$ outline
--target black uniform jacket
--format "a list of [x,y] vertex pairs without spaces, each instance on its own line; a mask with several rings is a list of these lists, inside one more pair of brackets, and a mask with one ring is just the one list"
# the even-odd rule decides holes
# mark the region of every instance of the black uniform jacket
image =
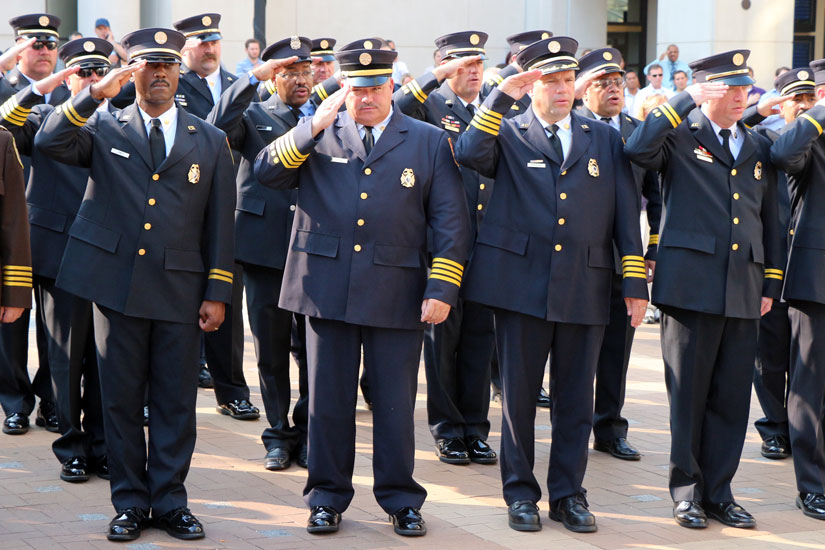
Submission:
[[470,300],[556,322],[583,324],[608,324],[610,291],[614,265],[613,241],[622,255],[624,296],[647,299],[639,220],[640,203],[630,164],[623,154],[621,135],[614,129],[571,112],[572,144],[563,164],[554,151],[539,120],[532,109],[509,119],[504,118],[514,100],[496,88],[486,100],[459,141],[456,150],[458,162],[496,180],[489,209],[479,230],[469,266],[463,295]]
[[[298,187],[299,196],[279,306],[310,316],[384,328],[420,329],[421,303],[426,297],[456,305],[470,242],[470,225],[459,174],[446,133],[405,115],[396,107],[390,121],[367,157],[355,123],[346,111],[338,114],[335,123],[313,139],[310,118],[303,119],[298,126],[260,152],[254,170],[261,183],[283,189]],[[432,266],[428,277],[427,248],[428,224],[432,231]]]
[[[214,106],[212,95],[206,82],[195,72],[184,68],[181,72],[176,98],[178,106],[182,107],[192,114],[204,120],[205,120]],[[238,79],[235,75],[225,70],[221,66],[220,71],[221,90],[222,94]]]
[[2,155],[2,167],[0,167],[0,271],[2,271],[2,285],[0,285],[0,304],[4,307],[31,307],[32,288],[32,273],[28,223],[26,213],[23,168],[12,134],[4,128],[0,128],[0,151]]
[[682,92],[652,111],[628,141],[625,150],[631,161],[661,174],[664,209],[653,289],[653,303],[730,317],[758,319],[760,315],[760,296],[780,298],[785,256],[776,202],[776,171],[770,160],[770,140],[750,130],[740,121],[736,130],[744,133],[744,142],[732,167],[710,123],[687,92]]
[[[502,83],[504,79],[519,72],[512,64],[509,64],[486,80],[482,86],[481,93],[482,97],[486,98],[498,85]],[[527,93],[524,96],[514,103],[510,110],[505,116],[506,118],[523,113],[531,106],[531,98]]]
[[195,323],[202,300],[230,302],[233,270],[233,216],[235,196],[231,155],[224,132],[183,110],[179,110],[174,146],[157,171],[153,170],[148,138],[136,103],[115,114],[94,111],[98,105],[87,88],[45,120],[35,139],[34,145],[61,162],[90,168],[90,176],[82,203],[69,232],[70,237],[57,279],[57,285],[79,296],[127,315],[174,322]]

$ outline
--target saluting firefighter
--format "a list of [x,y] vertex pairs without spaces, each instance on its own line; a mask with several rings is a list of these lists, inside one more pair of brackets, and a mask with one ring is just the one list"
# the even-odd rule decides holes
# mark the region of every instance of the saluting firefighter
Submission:
[[[552,37],[554,33],[544,30],[532,30],[518,33],[505,37],[510,49],[507,55],[507,65],[501,69],[498,73],[493,75],[484,82],[481,92],[482,97],[485,97],[507,77],[522,72],[522,68],[516,63],[516,57],[520,51],[534,42]],[[514,116],[522,113],[529,108],[531,101],[530,95],[526,94],[512,105],[511,110],[506,116]]]
[[[421,536],[427,531],[420,510],[427,493],[413,478],[415,444],[413,416],[424,323],[443,323],[457,300],[470,240],[469,220],[459,175],[447,133],[408,117],[392,105],[393,82],[391,75],[395,52],[375,48],[369,38],[336,53],[345,81],[344,87],[324,101],[315,113],[260,152],[254,172],[261,183],[281,189],[300,189],[279,303],[282,308],[306,315],[309,374],[309,473],[304,495],[311,512],[306,529],[312,533],[335,531],[353,496],[352,474],[355,456],[355,407],[362,346],[373,399],[373,491],[381,508],[390,515],[396,534]],[[431,228],[432,244],[428,250],[427,227]],[[429,250],[433,257],[431,267],[426,260]]]
[[[234,185],[231,155],[225,133],[174,105],[184,36],[175,30],[151,28],[132,32],[121,41],[129,54],[129,65],[113,71],[59,107],[44,122],[34,144],[56,160],[90,169],[86,192],[74,223],[57,278],[57,287],[94,303],[94,325],[103,403],[105,436],[108,447],[112,503],[118,513],[108,526],[109,540],[133,540],[147,526],[150,512],[156,526],[181,539],[203,538],[203,526],[187,508],[186,477],[194,448],[196,432],[195,417],[200,331],[217,331],[232,293]],[[130,78],[134,78],[137,102],[115,114],[96,110],[103,100],[114,97]],[[148,446],[144,436],[142,412],[147,385],[150,416]]]
[[747,129],[740,121],[746,105],[747,89],[754,82],[747,74],[748,50],[733,50],[689,63],[697,82],[652,111],[627,142],[626,152],[633,162],[661,174],[664,209],[653,287],[653,302],[662,310],[661,341],[670,409],[671,443],[669,484],[676,522],[684,527],[704,528],[709,516],[731,527],[749,528],[757,525],[753,517],[733,499],[730,484],[738,466],[746,432],[760,316],[768,312],[781,291],[785,257],[776,203],[776,171],[769,158],[770,141]]

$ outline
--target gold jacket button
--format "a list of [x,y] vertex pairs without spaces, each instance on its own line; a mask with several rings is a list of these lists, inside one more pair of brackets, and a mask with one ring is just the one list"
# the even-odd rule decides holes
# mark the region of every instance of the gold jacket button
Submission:
[[360,244],[356,244],[355,246],[354,244],[354,250],[355,252],[359,252],[363,249],[362,248]]
[[368,198],[368,194],[366,192],[362,192],[360,195],[360,197],[362,200],[366,200]]
[[732,219],[734,224],[739,224],[739,219],[740,218],[736,217]]
[[357,221],[357,225],[359,226],[363,226],[365,224],[365,220],[363,219],[358,219]]
[[364,174],[366,175],[370,175],[372,172],[371,168],[367,168],[364,170]]
[[737,174],[737,170],[736,169],[732,169],[731,171],[731,175],[734,176],[738,175]]
[[565,218],[559,218],[558,220],[558,224],[560,225],[564,225],[566,222]]
[[146,250],[142,248],[138,250],[138,254],[141,256],[145,255],[146,254]]
[[152,180],[157,181],[159,180],[160,176],[157,174],[153,174],[152,176]]
[[149,224],[148,222],[144,224],[144,229],[146,230],[150,230],[152,226],[150,222]]
[[559,196],[561,200],[566,200],[567,198],[567,194],[563,192],[559,194]]
[[790,229],[790,235],[794,235],[794,230],[792,229]]
[[557,252],[562,250],[562,245],[560,244],[556,244],[554,248]]
[[733,196],[734,200],[739,200],[740,196],[739,193],[734,193]]
[[482,190],[486,189],[485,188],[485,184],[481,183],[483,184],[480,184],[479,188]]
[[567,171],[565,170],[566,171],[562,171],[560,175],[562,175],[562,176],[566,175]]
[[289,211],[294,211],[296,210],[296,206],[294,205],[290,205],[289,209],[291,210]]
[[150,198],[148,199],[148,203],[150,206],[154,206],[156,204],[156,200],[154,198]]
[[483,205],[482,204],[478,204],[477,206],[477,210],[481,211],[483,209]]
[[737,243],[733,243],[731,248],[735,251],[738,250],[739,246]]

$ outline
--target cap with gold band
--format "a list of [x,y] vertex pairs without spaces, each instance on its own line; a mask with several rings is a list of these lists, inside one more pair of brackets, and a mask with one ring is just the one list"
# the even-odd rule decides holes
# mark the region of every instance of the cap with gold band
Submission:
[[751,50],[743,50],[728,51],[691,62],[688,65],[692,71],[697,83],[706,82],[720,82],[732,86],[745,86],[754,84],[754,80],[749,75],[747,61]]
[[612,48],[603,48],[594,50],[579,58],[578,63],[580,73],[593,72],[604,70],[608,73],[619,73],[623,75],[625,72],[621,67],[623,58],[619,50]]
[[569,70],[577,70],[579,66],[575,56],[579,44],[575,39],[561,36],[544,39],[534,43],[521,50],[516,57],[516,62],[525,70],[541,70],[543,75]]
[[220,33],[219,26],[221,15],[216,13],[206,13],[186,18],[173,23],[174,28],[183,34],[187,38],[196,38],[203,42],[221,40],[222,36]]
[[544,30],[534,30],[514,34],[506,37],[506,40],[510,46],[510,52],[512,56],[516,55],[523,49],[535,42],[552,37],[554,33]]
[[[795,68],[780,75],[775,79],[774,86],[781,96],[814,93],[816,84],[814,80],[815,71],[812,67],[804,66],[806,67]],[[825,77],[825,73],[823,73],[822,77]],[[825,62],[824,59],[819,61]]]
[[329,62],[335,60],[333,49],[336,43],[335,38],[317,38],[312,40],[312,44],[311,55],[314,60]]
[[[391,78],[392,72],[392,66],[397,56],[396,52],[391,50],[373,49],[380,44],[372,39],[363,39],[349,44],[334,54],[339,64],[341,73],[349,85],[355,87],[368,87],[381,85]],[[373,48],[367,48],[363,46],[370,46]]]
[[809,67],[813,70],[815,85],[817,86],[825,84],[825,59],[819,59],[811,62]]
[[487,59],[485,47],[488,38],[488,34],[480,31],[462,31],[441,36],[435,39],[435,44],[442,56],[442,61],[447,61],[454,58],[476,55],[480,55],[482,59]]
[[59,38],[58,28],[61,22],[60,18],[53,15],[42,13],[36,13],[17,16],[8,21],[11,26],[17,39],[24,39],[35,38],[39,41],[44,42],[57,42]]
[[186,40],[183,34],[175,30],[163,28],[147,28],[135,31],[124,36],[121,43],[128,54],[130,64],[138,61],[145,60],[150,63],[181,63],[182,59],[181,52]]
[[271,59],[285,59],[296,55],[299,59],[294,63],[307,62],[311,61],[311,56],[312,42],[310,38],[301,36],[291,36],[291,37],[283,39],[272,44],[265,49],[261,56],[262,61],[267,61]]
[[60,58],[64,63],[67,68],[78,66],[81,68],[89,68],[110,67],[109,57],[113,50],[113,46],[109,41],[98,38],[80,38],[68,42],[60,48],[58,53]]

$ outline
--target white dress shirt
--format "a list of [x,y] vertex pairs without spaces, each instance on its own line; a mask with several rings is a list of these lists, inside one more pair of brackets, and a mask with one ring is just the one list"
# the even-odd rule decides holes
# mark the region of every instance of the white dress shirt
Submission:
[[[379,139],[389,122],[392,116],[393,112],[392,106],[388,115],[382,122],[377,125],[372,127],[373,142],[373,146],[377,143]],[[363,140],[366,133],[365,126],[359,123],[356,123],[360,138]]]
[[460,101],[465,108],[470,104],[474,106],[474,112],[477,112],[481,104],[480,101],[480,95],[477,95],[475,99],[471,102],[467,102],[460,97],[461,96],[456,96]]
[[[744,141],[744,133],[740,131],[735,122],[731,127],[727,128],[732,132],[729,138],[729,146],[734,160],[737,158]],[[709,120],[720,144],[723,144],[723,138],[719,133],[723,128],[718,125],[708,117]],[[707,118],[706,104],[702,104],[702,111]]]
[[[565,118],[555,123],[558,127],[556,134],[561,144],[565,160],[568,155],[571,147],[572,140],[571,117],[569,113]],[[543,120],[534,110],[535,115],[543,127],[548,138],[550,137],[551,133],[550,126],[553,124]]]
[[[166,156],[168,157],[173,146],[177,127],[177,122],[178,114],[176,106],[173,101],[172,107],[158,117],[154,117],[160,119],[165,142]],[[150,116],[138,106],[139,112],[143,120],[147,138],[151,129],[151,121],[153,117]]]
[[222,89],[220,75],[220,66],[213,73],[205,77],[208,87],[212,95],[214,105],[218,105],[220,98]]

